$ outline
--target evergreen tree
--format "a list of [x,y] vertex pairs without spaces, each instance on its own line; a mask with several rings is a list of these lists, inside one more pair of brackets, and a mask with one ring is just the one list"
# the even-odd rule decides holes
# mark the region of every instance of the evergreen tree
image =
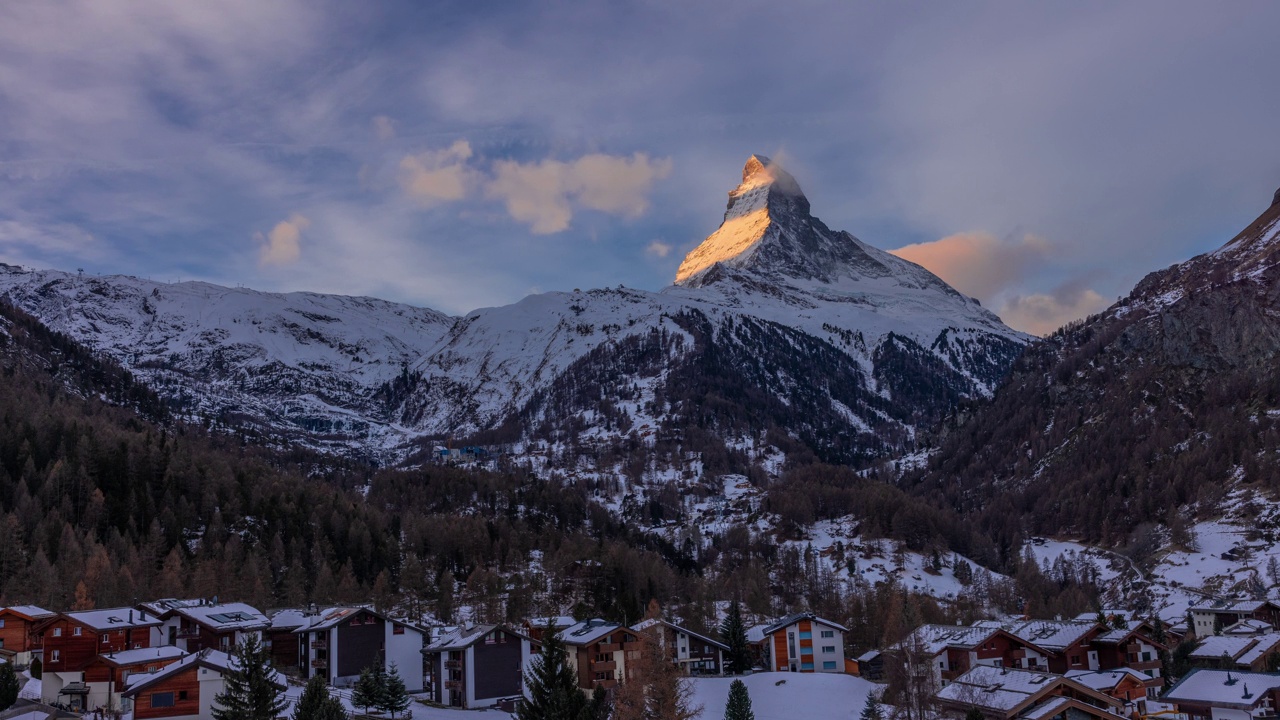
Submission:
[[412,701],[403,680],[398,672],[398,668],[393,663],[390,673],[386,677],[383,701],[379,708],[384,711],[390,712],[393,718],[399,713],[406,711],[410,706]]
[[[755,720],[748,689],[743,681],[736,679],[730,685],[727,704],[724,716],[725,720]],[[868,718],[865,709],[861,720],[880,720],[878,715],[874,718]]]
[[349,716],[346,710],[338,699],[330,697],[321,705],[315,714],[311,716],[308,720],[349,720]]
[[725,656],[726,670],[734,674],[740,674],[748,672],[753,664],[746,634],[746,629],[742,619],[740,604],[736,599],[730,606],[729,610],[720,628],[721,639],[729,648]]
[[375,671],[375,667],[367,667],[362,670],[357,681],[352,689],[352,704],[365,710],[366,715],[371,708],[379,708],[383,699],[384,691],[384,685],[380,683],[378,675]]
[[274,720],[281,715],[287,706],[281,692],[282,688],[276,684],[275,673],[270,664],[270,654],[261,644],[256,635],[249,635],[238,645],[230,663],[231,667],[224,677],[224,690],[214,698],[215,708],[212,713],[215,720]]
[[11,707],[17,702],[21,688],[21,683],[14,670],[11,664],[0,665],[0,712]]
[[323,676],[317,675],[310,678],[298,700],[291,718],[293,720],[313,720],[321,711],[325,703],[331,699],[327,684]]
[[860,720],[883,720],[881,708],[878,697],[873,693],[867,695],[867,698],[860,716]]
[[520,706],[517,712],[517,720],[570,720],[582,717],[587,707],[586,698],[578,687],[577,678],[572,668],[566,662],[567,654],[564,643],[558,634],[549,630],[543,636],[543,646],[540,655],[535,659],[526,675],[527,701]]
[[609,720],[613,710],[611,701],[608,693],[602,686],[597,686],[593,691],[591,699],[583,711],[581,716],[582,720]]

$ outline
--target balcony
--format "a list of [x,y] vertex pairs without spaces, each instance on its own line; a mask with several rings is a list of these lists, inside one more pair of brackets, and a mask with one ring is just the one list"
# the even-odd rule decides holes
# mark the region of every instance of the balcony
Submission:
[[328,664],[326,658],[315,658],[311,663],[312,667],[316,669],[326,669]]
[[461,691],[464,689],[464,685],[463,681],[459,680],[449,680],[444,683],[444,688],[450,690]]
[[590,665],[590,670],[593,672],[608,672],[612,673],[616,671],[617,667],[617,663],[614,661],[593,661]]
[[444,667],[447,669],[453,669],[451,670],[461,669],[462,665],[462,661],[457,659],[449,659],[444,662]]
[[328,648],[328,644],[326,639],[317,639],[310,642],[310,647],[317,650],[324,650]]
[[197,627],[184,627],[178,629],[176,636],[183,639],[198,638],[200,635],[200,629]]
[[603,643],[598,646],[598,652],[604,653],[608,653],[620,651],[623,649],[621,643],[611,643],[605,644]]

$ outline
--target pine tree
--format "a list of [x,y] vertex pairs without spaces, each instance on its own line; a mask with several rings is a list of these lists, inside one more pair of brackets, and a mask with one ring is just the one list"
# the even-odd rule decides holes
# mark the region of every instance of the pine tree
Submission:
[[594,690],[591,698],[581,715],[581,720],[609,720],[612,713],[612,703],[608,692],[601,686],[597,686]]
[[366,667],[361,672],[352,690],[352,704],[365,710],[366,715],[370,709],[379,707],[383,696],[383,688],[380,683],[373,667]]
[[587,706],[586,698],[578,687],[576,675],[566,661],[566,650],[563,642],[557,633],[548,631],[544,634],[542,652],[534,661],[526,675],[528,701],[519,706],[516,720],[570,720],[582,717]]
[[383,702],[379,707],[383,711],[390,712],[393,718],[399,713],[407,710],[410,706],[412,701],[403,680],[399,674],[396,665],[392,664],[390,673],[386,677]]
[[275,671],[270,667],[270,655],[259,641],[256,635],[249,635],[238,645],[230,663],[231,667],[224,677],[224,691],[214,698],[215,708],[212,713],[215,720],[273,720],[282,714],[288,704],[281,696],[281,689],[274,680]]
[[0,712],[11,707],[17,702],[21,688],[21,683],[14,670],[11,664],[0,665]]
[[291,718],[295,720],[313,720],[321,710],[326,702],[331,699],[327,684],[323,676],[317,675],[310,678],[298,700]]
[[873,693],[868,695],[860,716],[860,720],[883,720],[882,713],[878,697]]
[[307,720],[349,720],[349,716],[346,710],[341,703],[336,699],[331,697],[326,699],[316,712]]
[[721,639],[729,648],[725,656],[726,670],[734,674],[740,674],[750,671],[752,664],[751,654],[746,635],[746,629],[742,619],[740,604],[736,599],[730,606],[729,610],[720,628]]
[[[736,679],[730,684],[728,699],[724,716],[725,720],[755,720],[748,689],[742,680]],[[867,718],[865,708],[861,720],[879,720],[878,716],[873,719]]]

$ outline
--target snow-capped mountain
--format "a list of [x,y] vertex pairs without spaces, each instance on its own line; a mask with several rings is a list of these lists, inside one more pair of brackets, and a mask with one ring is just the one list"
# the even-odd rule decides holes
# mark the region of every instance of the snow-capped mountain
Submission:
[[865,460],[911,444],[917,426],[932,422],[962,399],[989,394],[1028,339],[924,269],[828,228],[813,216],[796,180],[763,156],[750,157],[720,227],[684,260],[673,285],[657,293],[624,288],[539,294],[505,307],[481,309],[460,318],[372,299],[303,294],[277,295],[197,283],[163,284],[126,277],[81,277],[68,273],[0,267],[0,293],[47,324],[115,357],[158,390],[202,414],[239,419],[322,446],[335,445],[386,457],[404,456],[402,444],[419,437],[468,437],[484,431],[493,440],[599,441],[634,436],[643,425],[678,433],[690,422],[724,441],[750,440],[778,428],[830,459]]

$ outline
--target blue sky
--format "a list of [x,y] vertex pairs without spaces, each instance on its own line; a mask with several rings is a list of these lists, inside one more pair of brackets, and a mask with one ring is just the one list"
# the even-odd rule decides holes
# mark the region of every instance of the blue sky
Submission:
[[1132,3],[484,2],[348,2],[239,0],[211,3],[19,0],[0,4],[0,260],[20,264],[257,287],[372,295],[457,312],[515,301],[529,292],[618,285],[658,289],[669,283],[683,255],[715,228],[744,161],[753,152],[780,155],[826,223],[923,263],[1021,328],[1040,332],[1113,301],[1146,273],[1220,245],[1263,210],[1280,180],[1278,4]]

